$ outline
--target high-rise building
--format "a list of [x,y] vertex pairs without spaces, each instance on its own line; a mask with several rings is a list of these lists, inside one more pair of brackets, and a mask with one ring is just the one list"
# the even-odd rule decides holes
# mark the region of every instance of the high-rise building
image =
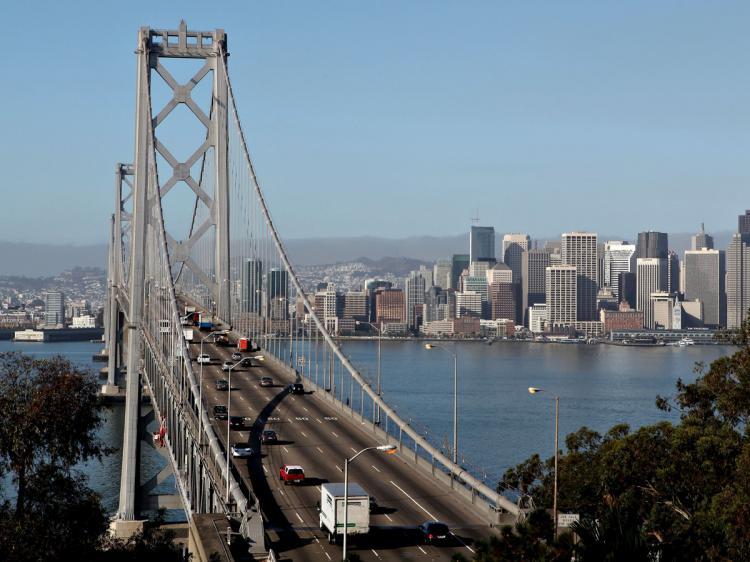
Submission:
[[571,265],[561,265],[559,266],[551,266],[546,268],[546,301],[548,325],[551,329],[560,326],[571,326],[577,319],[577,288],[578,276],[576,267]]
[[375,322],[375,291],[380,288],[389,289],[393,286],[392,282],[384,280],[374,279],[366,279],[364,282],[364,289],[367,295],[368,300],[367,304],[369,315],[369,322]]
[[666,293],[675,294],[681,292],[680,285],[681,274],[680,273],[680,261],[676,252],[669,249],[667,259],[667,272]]
[[598,267],[597,234],[585,232],[572,232],[562,234],[562,261],[564,265],[575,266],[578,275],[577,286],[577,293],[578,320],[585,321],[596,320],[598,316],[596,305],[596,298],[598,290]]
[[603,280],[602,284],[610,289],[619,298],[620,295],[618,279],[620,274],[626,272],[631,272],[634,268],[634,257],[636,250],[636,246],[623,241],[609,241],[604,244],[603,267]]
[[488,287],[488,281],[486,276],[469,276],[464,279],[463,288],[463,292],[470,292],[479,294],[482,302],[482,310],[480,318],[489,318],[490,305]]
[[424,305],[425,299],[426,281],[420,271],[412,271],[405,280],[405,316],[408,328],[417,329],[418,327],[416,307]]
[[644,324],[647,328],[654,329],[654,319],[653,308],[651,304],[651,293],[661,292],[667,277],[667,258],[637,258],[636,272],[637,280],[637,289],[636,308],[644,313]]
[[668,237],[667,233],[651,231],[638,233],[636,253],[636,258],[653,258],[666,259],[668,254]]
[[486,277],[488,270],[494,267],[495,263],[487,261],[474,261],[470,263],[468,272],[470,277]]
[[65,321],[65,296],[63,292],[57,291],[50,291],[45,294],[45,325],[50,327],[63,325]]
[[726,326],[726,304],[725,283],[726,273],[724,252],[717,250],[702,249],[695,251],[686,251],[684,263],[685,271],[685,300],[699,300],[703,302],[704,322],[707,326],[716,327]]
[[650,309],[653,311],[652,316],[653,329],[662,329],[666,330],[673,329],[673,310],[676,300],[676,295],[667,292],[660,291],[650,294]]
[[450,260],[441,259],[437,261],[433,267],[433,279],[434,285],[443,289],[451,288],[451,276],[452,264]]
[[520,284],[512,282],[495,282],[489,285],[490,311],[490,320],[505,319],[509,319],[518,324],[519,309],[518,302],[518,296]]
[[530,249],[522,253],[521,268],[521,306],[522,314],[526,315],[528,309],[536,304],[546,303],[546,298],[545,294],[546,288],[546,268],[551,266],[551,252],[547,249]]
[[456,290],[460,290],[459,283],[460,277],[463,271],[469,268],[470,260],[470,256],[467,254],[455,254],[452,256],[451,275],[451,283],[450,287]]
[[343,318],[348,319],[352,319],[359,322],[368,321],[367,299],[367,295],[365,291],[349,291],[344,295]]
[[289,294],[289,274],[285,269],[277,268],[271,268],[266,275],[266,311],[267,317],[276,320],[287,320],[289,317],[289,304],[288,300]]
[[530,307],[528,313],[529,323],[529,330],[533,333],[542,333],[547,325],[548,318],[547,307],[546,303],[537,303]]
[[472,226],[470,234],[470,261],[496,261],[495,244],[495,232],[494,227]]
[[705,224],[701,223],[701,228],[698,233],[691,237],[691,250],[695,251],[700,250],[704,248],[709,249],[714,249],[714,241],[713,237],[705,233],[704,225]]
[[392,323],[405,324],[406,320],[405,315],[405,306],[404,293],[401,289],[387,288],[381,288],[376,290],[375,295],[375,321],[382,329],[383,325]]
[[244,260],[241,278],[241,310],[244,312],[251,312],[258,313],[261,309],[263,280],[263,269],[261,260],[252,258]]
[[738,233],[744,235],[750,235],[750,210],[746,210],[745,215],[739,215],[738,220]]
[[425,291],[430,289],[434,284],[434,272],[433,268],[421,265],[417,273],[423,277],[425,281]]
[[617,282],[618,286],[618,297],[620,303],[626,303],[635,310],[637,301],[637,277],[635,271],[631,272],[624,272],[619,274]]
[[512,234],[505,234],[502,241],[503,262],[508,265],[513,273],[513,283],[521,283],[522,277],[522,253],[530,249],[530,237],[526,234]]
[[746,234],[737,233],[733,235],[726,253],[726,269],[727,327],[731,329],[739,328],[744,320],[748,318],[748,310],[750,310],[750,233]]
[[483,305],[482,298],[480,294],[472,291],[456,292],[456,318],[470,316],[478,318],[481,318]]

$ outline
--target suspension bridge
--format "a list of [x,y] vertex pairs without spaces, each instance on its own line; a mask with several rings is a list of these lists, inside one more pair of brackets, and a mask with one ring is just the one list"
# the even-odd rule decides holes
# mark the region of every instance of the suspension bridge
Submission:
[[[373,515],[374,532],[357,548],[364,559],[447,558],[456,550],[468,555],[473,541],[488,534],[492,525],[514,521],[520,512],[517,506],[445,455],[391,408],[340,350],[302,288],[276,229],[253,166],[228,71],[227,36],[223,30],[192,31],[182,22],[177,30],[139,29],[136,51],[137,62],[135,152],[132,162],[115,165],[115,210],[111,218],[105,334],[108,378],[103,393],[125,393],[125,417],[119,507],[112,528],[123,537],[139,530],[149,508],[172,507],[192,523],[204,515],[220,515],[249,554],[264,558],[272,549],[296,560],[340,557],[340,551],[320,540],[315,501],[320,498],[317,483],[342,481],[343,460],[367,446],[393,444],[399,449],[394,458],[374,455],[353,465],[352,474],[384,507]],[[421,521],[440,518],[450,524],[457,542],[443,551],[420,543],[411,531]],[[219,390],[217,380],[226,376],[218,366],[235,350],[217,346],[217,339],[232,342],[248,340],[255,367],[238,366],[229,371],[229,392]],[[155,475],[142,474],[141,449],[145,440],[156,432],[167,467]],[[278,466],[284,463],[303,463],[312,486],[285,489],[277,485]],[[248,461],[236,461],[227,453],[233,439],[249,441],[257,453]],[[246,424],[236,431],[213,415],[213,405],[228,404],[231,416],[242,417]],[[144,496],[144,490],[164,481],[173,475],[176,500],[163,500],[158,493]],[[281,438],[277,446],[260,445],[259,436],[263,429],[275,429]],[[200,331],[185,320],[185,310],[197,312],[211,331]],[[169,124],[178,117],[194,122],[170,137]],[[303,383],[305,395],[290,395],[287,384]],[[257,384],[260,375],[271,376],[276,384],[268,389]],[[213,364],[195,362],[200,351],[210,355]],[[195,66],[185,75],[186,63]]]

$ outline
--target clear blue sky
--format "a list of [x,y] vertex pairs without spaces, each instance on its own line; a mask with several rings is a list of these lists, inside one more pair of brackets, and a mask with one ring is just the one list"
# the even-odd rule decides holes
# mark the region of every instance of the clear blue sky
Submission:
[[708,231],[734,229],[738,212],[750,207],[750,2],[691,1],[355,2],[178,2],[150,1],[99,2],[13,2],[3,6],[2,80],[0,90],[0,190],[0,240],[88,243],[104,242],[113,206],[113,163],[132,160],[135,82],[135,39],[139,25],[175,28],[183,17],[192,29],[225,28],[229,36],[230,70],[254,160],[280,231],[285,238],[315,236],[455,234],[466,231],[477,208],[482,224],[542,237],[578,228],[628,236],[642,229],[689,231],[705,220]]

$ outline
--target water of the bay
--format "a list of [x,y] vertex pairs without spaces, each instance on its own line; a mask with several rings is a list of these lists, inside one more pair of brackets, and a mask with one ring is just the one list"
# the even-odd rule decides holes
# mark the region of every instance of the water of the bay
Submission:
[[[446,343],[440,345],[458,351],[459,393],[459,450],[465,465],[493,486],[505,470],[539,451],[545,458],[553,453],[554,425],[553,396],[560,395],[560,438],[584,425],[603,433],[616,423],[628,423],[634,428],[666,419],[674,421],[678,416],[657,410],[654,403],[656,395],[673,396],[677,379],[695,380],[695,362],[710,363],[713,359],[733,352],[733,348],[716,346],[666,347],[655,348],[503,342],[490,345],[479,342]],[[381,384],[385,400],[436,444],[450,443],[452,433],[453,363],[451,355],[440,349],[428,351],[418,341],[383,341]],[[17,343],[1,341],[0,351],[22,351],[38,356],[61,354],[82,366],[98,371],[102,364],[92,363],[91,356],[100,350],[102,344],[82,343]],[[92,461],[82,468],[110,511],[116,509],[119,486],[120,460],[119,451],[101,461]],[[342,342],[343,350],[369,379],[375,382],[377,341],[349,341]],[[107,411],[107,420],[98,435],[109,445],[119,449],[122,443],[122,407],[115,407]],[[529,385],[546,389],[542,394],[529,395]]]

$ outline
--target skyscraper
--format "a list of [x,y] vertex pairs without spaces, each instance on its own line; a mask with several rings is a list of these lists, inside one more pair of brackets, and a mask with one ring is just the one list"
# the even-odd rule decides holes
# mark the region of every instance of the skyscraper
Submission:
[[285,269],[277,268],[271,268],[266,275],[266,306],[267,316],[272,319],[279,320],[287,320],[289,317],[288,305],[289,287],[289,274]]
[[59,326],[64,324],[65,320],[65,296],[63,292],[57,291],[50,291],[45,294],[45,326]]
[[726,280],[727,316],[727,327],[731,329],[739,328],[744,320],[748,318],[748,311],[750,307],[750,234],[735,233],[726,252],[726,267],[727,271]]
[[716,327],[722,327],[726,325],[725,264],[725,256],[723,251],[704,249],[694,251],[686,251],[684,264],[685,270],[685,300],[699,300],[703,302],[704,322],[707,326]]
[[618,275],[618,298],[620,303],[627,302],[629,306],[635,310],[637,301],[637,277],[635,272],[623,272]]
[[579,277],[575,266],[566,265],[552,266],[546,268],[546,299],[548,324],[550,327],[569,326],[577,320],[577,282]]
[[508,265],[513,273],[513,283],[521,283],[522,275],[522,258],[523,252],[528,250],[530,246],[530,237],[526,234],[514,234],[505,234],[502,241],[503,262]]
[[680,292],[680,281],[681,277],[680,272],[680,261],[676,252],[669,250],[667,257],[667,272],[666,293],[675,294]]
[[472,226],[470,234],[470,261],[496,261],[495,244],[495,234],[494,227]]
[[636,246],[622,241],[609,241],[604,244],[603,285],[611,289],[615,296],[620,297],[618,279],[620,274],[626,272],[631,272],[634,268],[634,257],[636,250]]
[[244,261],[242,270],[241,281],[241,308],[242,312],[252,312],[257,313],[261,310],[263,269],[261,260],[250,258]]
[[667,258],[668,252],[668,237],[667,233],[651,231],[638,233],[636,253],[636,258],[658,258],[663,259]]
[[405,310],[404,293],[401,289],[385,288],[378,288],[375,293],[375,321],[380,325],[381,331],[383,328],[383,324],[389,324],[394,323],[401,324],[405,324]]
[[575,266],[578,275],[577,286],[577,304],[578,310],[577,315],[579,321],[597,320],[596,298],[598,290],[598,269],[597,234],[584,232],[572,232],[562,234],[562,261],[564,265]]
[[546,268],[552,265],[551,260],[551,252],[547,249],[530,249],[522,253],[521,280],[521,309],[524,316],[527,314],[527,309],[537,304],[546,303],[546,298],[545,294],[546,288]]
[[451,288],[451,276],[452,264],[450,260],[441,259],[436,262],[433,268],[433,279],[434,285],[443,289]]
[[644,323],[647,328],[654,329],[654,313],[651,301],[651,293],[662,292],[661,288],[665,283],[667,276],[667,262],[666,258],[637,258],[637,309],[644,313]]
[[464,270],[469,268],[470,260],[470,256],[467,254],[455,254],[452,256],[451,279],[451,288],[459,290],[459,280],[461,275]]
[[738,233],[744,235],[750,235],[750,210],[746,210],[745,215],[739,215],[738,220]]
[[426,281],[419,271],[412,271],[405,280],[405,289],[404,294],[406,323],[408,328],[413,329],[418,328],[417,321],[416,307],[424,305],[425,299]]
[[714,241],[713,237],[705,233],[704,225],[705,224],[701,223],[701,228],[698,233],[691,237],[691,250],[695,251],[704,248],[710,249],[714,249]]

